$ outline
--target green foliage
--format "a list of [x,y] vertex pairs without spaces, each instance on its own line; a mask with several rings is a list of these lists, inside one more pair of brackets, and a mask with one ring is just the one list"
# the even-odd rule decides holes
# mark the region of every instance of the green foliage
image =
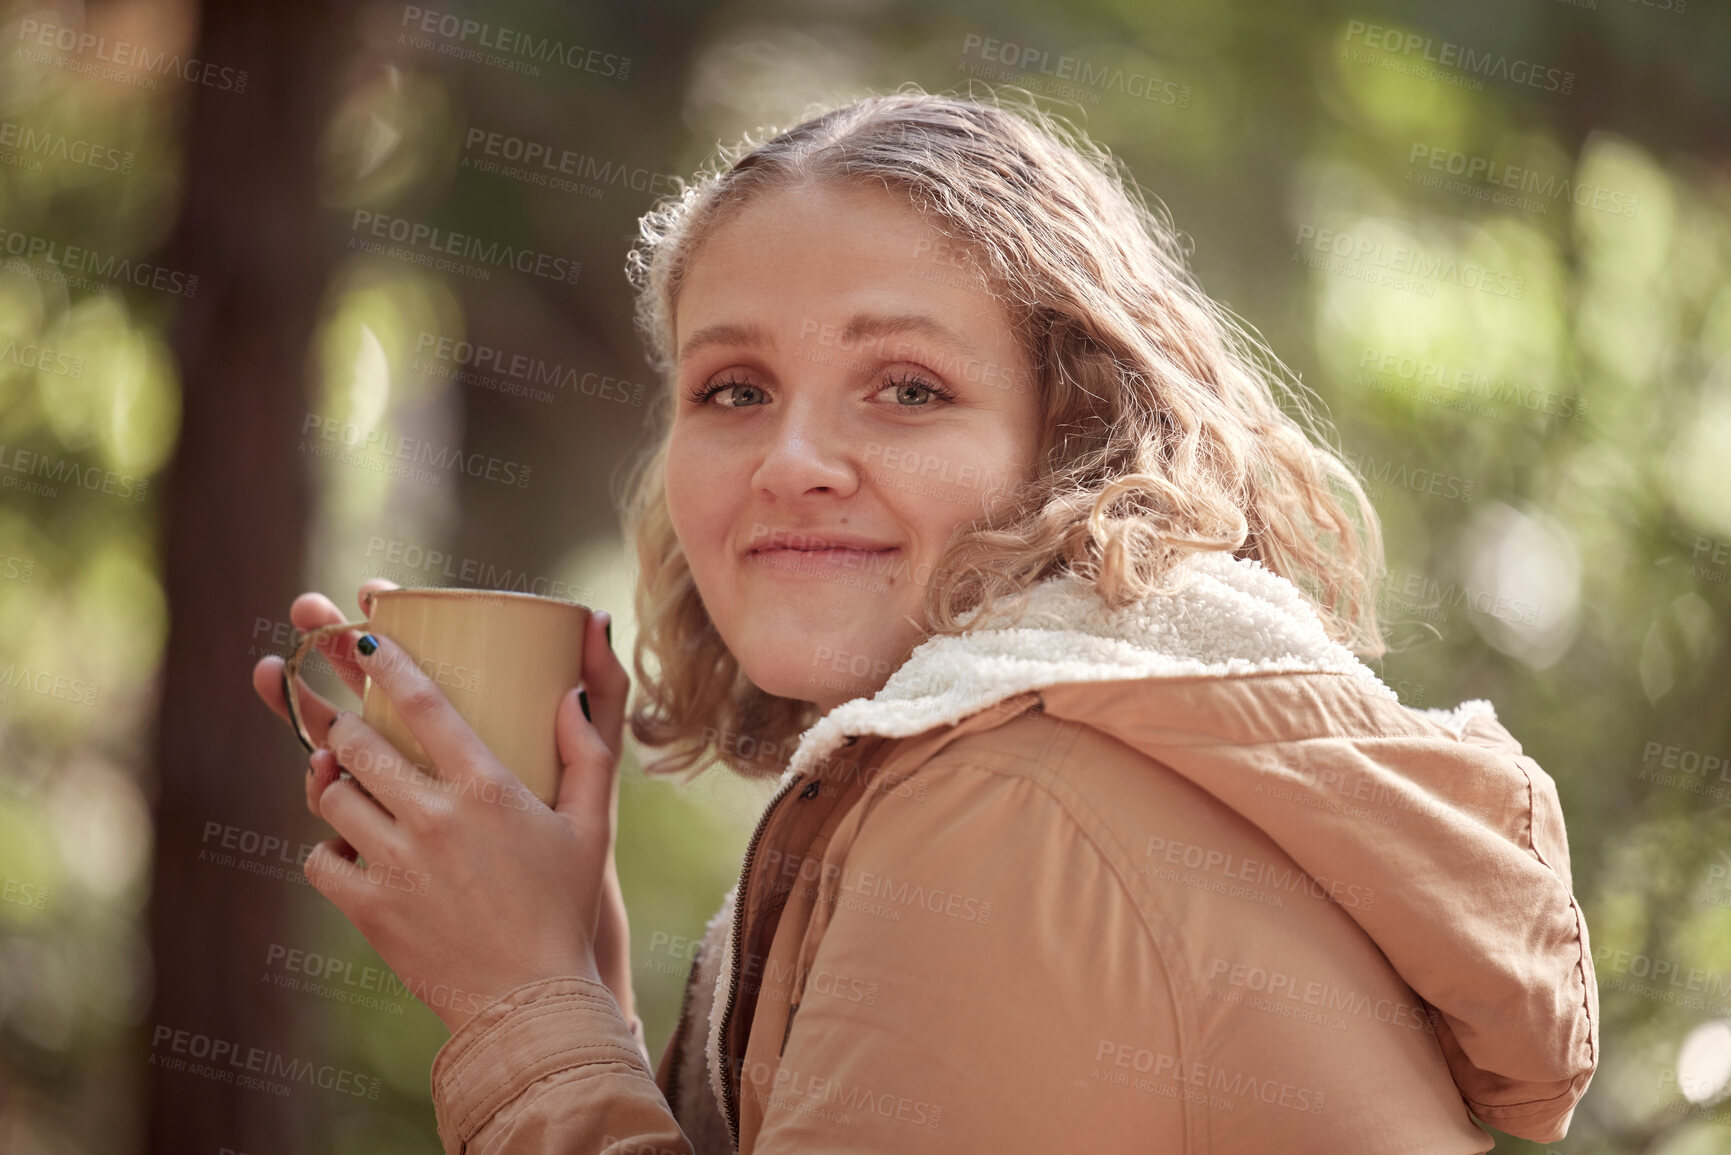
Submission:
[[[505,271],[470,280],[386,256],[342,249],[308,358],[308,408],[367,432],[424,432],[430,420],[567,464],[540,473],[540,499],[505,508],[454,477],[443,489],[308,458],[321,495],[306,580],[342,599],[382,567],[374,539],[408,542],[525,573],[560,572],[570,550],[588,551],[568,576],[614,613],[629,654],[631,569],[603,499],[610,472],[633,448],[584,396],[510,402],[429,370],[423,334],[521,344],[551,362],[643,381],[621,267],[639,212],[722,139],[865,90],[1020,85],[1079,122],[1118,155],[1191,238],[1202,285],[1254,325],[1324,404],[1340,451],[1363,477],[1384,520],[1390,575],[1381,607],[1392,647],[1379,672],[1414,706],[1484,697],[1556,781],[1569,819],[1575,886],[1591,927],[1603,997],[1603,1067],[1560,1153],[1722,1150],[1724,1119],[1679,1108],[1676,1047],[1695,1024],[1731,1011],[1731,651],[1731,207],[1721,129],[1731,98],[1731,18],[1721,7],[1613,0],[1339,5],[1207,0],[803,7],[747,2],[701,11],[493,5],[488,17],[633,58],[629,77],[503,71],[373,39],[362,46],[317,160],[334,238],[362,208],[582,260],[574,290]],[[162,483],[177,442],[181,388],[169,345],[175,298],[114,277],[67,281],[54,261],[8,248],[0,276],[0,746],[0,1072],[22,1090],[0,1102],[0,1129],[32,1150],[124,1150],[130,1117],[78,1104],[130,1094],[150,965],[140,935],[150,837],[145,747],[168,623],[159,547]],[[0,63],[0,122],[127,157],[112,170],[53,147],[0,149],[0,228],[134,262],[157,257],[188,171],[176,133],[185,86],[131,87],[13,54]],[[631,762],[622,791],[620,873],[632,914],[638,998],[656,1053],[678,1013],[685,949],[732,884],[761,790],[646,782]],[[418,1152],[434,1146],[425,1075],[443,1028],[418,1004],[395,1016],[310,999],[303,1008],[345,1061],[386,1076],[386,1096],[328,1119],[334,1151]],[[591,162],[581,190],[561,191],[476,167],[475,129],[566,148]],[[382,965],[353,931],[308,899],[308,939],[361,965]],[[1478,75],[1397,46],[1410,34],[1505,62]],[[1497,1150],[1546,1150],[1503,1137]]]

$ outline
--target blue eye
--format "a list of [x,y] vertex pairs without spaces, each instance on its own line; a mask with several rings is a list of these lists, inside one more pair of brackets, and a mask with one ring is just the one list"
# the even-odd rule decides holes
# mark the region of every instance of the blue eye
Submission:
[[[756,390],[761,395],[762,391],[758,386],[750,382],[729,378],[700,387],[688,398],[695,404],[701,405],[708,403],[711,398],[724,390],[738,388]],[[749,405],[735,405],[723,406],[737,408],[749,407]],[[761,400],[748,404],[762,404]]]
[[[942,386],[911,373],[889,377],[884,386],[885,390],[894,386],[898,392],[898,403],[906,397],[902,390],[922,390],[932,398],[942,401],[955,401],[955,394]],[[924,407],[931,403],[929,399],[919,401],[911,405],[897,405],[905,408]]]
[[[879,389],[879,393],[892,388],[898,390],[898,408],[914,408],[931,407],[934,400],[941,403],[955,402],[957,395],[947,387],[914,373],[909,372],[887,376]],[[721,406],[725,408],[745,408],[767,403],[767,395],[761,386],[753,382],[731,376],[698,386],[687,393],[687,400],[695,406],[707,405],[717,395],[729,390],[748,390],[753,398],[742,404],[738,403],[739,393],[734,396],[735,403]]]

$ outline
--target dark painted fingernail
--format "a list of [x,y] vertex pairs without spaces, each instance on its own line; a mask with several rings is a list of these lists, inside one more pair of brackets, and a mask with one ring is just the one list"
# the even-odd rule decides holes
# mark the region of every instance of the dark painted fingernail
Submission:
[[356,643],[356,649],[364,656],[371,656],[378,649],[378,643],[372,634],[364,634]]
[[612,649],[611,628],[611,615],[607,613],[604,623],[604,629],[607,642],[610,650]]
[[579,688],[579,703],[586,719],[592,721],[591,712],[585,689]]

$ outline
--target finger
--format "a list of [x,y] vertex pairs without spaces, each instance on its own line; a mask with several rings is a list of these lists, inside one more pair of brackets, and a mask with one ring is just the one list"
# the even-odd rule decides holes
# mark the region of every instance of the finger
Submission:
[[[304,633],[323,626],[340,624],[348,620],[337,605],[327,596],[316,591],[302,594],[290,605],[290,622]],[[352,650],[354,643],[364,631],[359,628],[321,639],[317,646],[349,687],[358,695],[364,690],[364,676],[354,662]],[[362,583],[358,590],[357,599],[363,618],[370,617],[373,596],[380,591],[400,588],[397,583],[385,578],[374,578]]]
[[341,766],[372,796],[372,803],[394,819],[402,786],[424,777],[407,755],[353,712],[343,712],[331,724],[328,742]]
[[401,588],[396,582],[383,578],[374,578],[363,582],[358,591],[357,601],[360,606],[363,617],[371,618],[372,610],[371,598],[374,594],[381,591]]
[[594,724],[604,742],[617,754],[622,753],[622,740],[624,719],[631,679],[606,637],[612,616],[606,611],[598,611],[591,615],[584,643],[582,681],[587,693]]
[[423,819],[435,814],[448,814],[455,808],[456,798],[451,786],[429,772],[430,768],[417,765],[408,755],[357,715],[346,713],[333,722],[331,734],[333,748],[337,750],[342,764],[381,808],[395,820],[419,828]]
[[441,778],[453,786],[463,786],[473,781],[490,780],[504,787],[516,783],[436,685],[406,651],[386,637],[377,633],[368,635],[374,651],[367,655],[358,645],[355,652],[358,664],[385,694]]
[[[351,691],[359,695],[364,687],[364,677],[354,662],[352,654],[353,642],[365,631],[358,628],[320,639],[316,646]],[[307,592],[298,596],[290,606],[290,621],[302,634],[324,626],[339,625],[349,620],[330,598],[321,593]]]
[[371,884],[356,862],[357,852],[341,836],[316,843],[303,865],[303,871],[314,888],[331,900],[354,923],[362,906],[371,896]]
[[349,845],[369,862],[398,860],[404,842],[393,819],[349,777],[340,775],[325,787],[319,800],[319,813]]
[[[316,646],[349,688],[358,696],[364,692],[364,675],[352,659],[353,645],[363,631],[357,629],[321,639]],[[340,624],[347,620],[333,601],[321,593],[309,592],[298,596],[290,606],[290,622],[303,633],[325,626]],[[255,690],[271,709],[286,721],[292,721],[282,689],[282,658],[268,656],[255,665],[253,678]],[[297,677],[298,692],[303,709],[303,717],[315,742],[323,743],[331,720],[339,711],[329,700],[311,690],[302,679]],[[400,588],[388,579],[376,578],[361,584],[358,596],[364,615],[368,612],[372,595],[382,590]]]
[[322,748],[313,752],[309,758],[309,769],[305,778],[308,809],[314,817],[323,817],[318,804],[325,788],[336,779],[340,771],[336,755],[329,750]]
[[578,691],[573,689],[561,699],[556,716],[555,733],[563,769],[555,810],[591,825],[591,829],[605,837],[610,846],[615,827],[615,796],[618,760],[593,723],[583,716]]
[[[255,691],[270,709],[285,721],[291,721],[287,703],[284,697],[282,672],[284,664],[283,658],[273,655],[261,659],[255,665],[252,678]],[[296,680],[303,718],[315,742],[322,744],[327,740],[328,728],[338,711],[334,705],[313,690],[297,675]]]

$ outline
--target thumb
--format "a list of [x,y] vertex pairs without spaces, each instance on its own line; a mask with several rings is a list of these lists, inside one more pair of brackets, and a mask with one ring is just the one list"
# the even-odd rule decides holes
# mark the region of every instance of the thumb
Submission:
[[614,823],[613,805],[618,759],[583,712],[578,689],[572,688],[561,700],[556,716],[555,735],[563,771],[554,809],[611,837]]

